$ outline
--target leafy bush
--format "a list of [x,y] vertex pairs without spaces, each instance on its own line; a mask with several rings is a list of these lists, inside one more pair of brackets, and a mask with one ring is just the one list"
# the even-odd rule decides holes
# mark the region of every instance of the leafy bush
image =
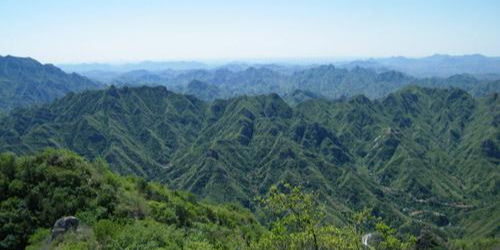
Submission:
[[[126,247],[130,249],[149,249],[154,248],[175,249],[192,242],[191,248],[202,247],[206,245],[235,246],[245,241],[240,239],[249,239],[261,231],[260,226],[248,211],[196,202],[192,195],[183,192],[171,191],[159,184],[146,182],[140,178],[120,177],[110,172],[102,161],[89,162],[73,153],[65,150],[50,149],[34,156],[16,157],[10,154],[0,154],[0,187],[3,191],[0,202],[0,249],[24,249],[28,244],[32,250],[42,246],[63,249],[121,249]],[[81,230],[73,234],[69,233],[48,243],[49,230],[57,219],[69,215],[76,215],[81,221]],[[215,217],[208,218],[209,211],[215,211]],[[219,223],[222,221],[230,221],[233,223]],[[225,239],[235,239],[230,242]]]

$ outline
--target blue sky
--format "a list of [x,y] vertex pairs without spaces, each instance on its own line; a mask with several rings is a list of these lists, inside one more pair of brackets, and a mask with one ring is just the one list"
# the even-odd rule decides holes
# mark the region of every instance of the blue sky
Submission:
[[398,56],[421,57],[437,53],[458,55],[479,53],[491,56],[500,56],[500,1],[494,0],[357,0],[351,1],[321,0],[253,0],[249,1],[195,0],[170,1],[146,0],[80,0],[0,0],[0,55],[29,56],[44,62],[61,63],[92,62],[127,62],[149,60],[239,60],[300,58],[349,58]]

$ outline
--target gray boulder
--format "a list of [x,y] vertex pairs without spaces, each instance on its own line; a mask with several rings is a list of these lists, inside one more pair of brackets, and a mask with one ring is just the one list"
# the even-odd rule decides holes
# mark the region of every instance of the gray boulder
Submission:
[[66,216],[68,217],[63,217],[57,220],[55,223],[51,232],[52,236],[52,240],[53,239],[60,235],[65,233],[70,230],[77,230],[79,225],[79,221],[76,217],[72,216]]

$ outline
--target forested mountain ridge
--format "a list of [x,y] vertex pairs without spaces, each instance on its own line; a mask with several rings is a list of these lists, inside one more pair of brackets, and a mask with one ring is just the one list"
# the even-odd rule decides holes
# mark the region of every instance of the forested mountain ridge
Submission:
[[419,221],[427,221],[443,228],[452,235],[498,235],[498,211],[494,210],[488,216],[472,221],[468,219],[483,209],[495,209],[499,193],[499,94],[477,99],[458,89],[406,88],[381,99],[373,100],[359,96],[344,100],[330,101],[322,99],[308,99],[293,109],[276,94],[218,100],[211,103],[201,101],[194,97],[172,93],[163,87],[120,88],[111,87],[106,90],[89,91],[79,94],[71,94],[52,103],[38,108],[16,110],[0,121],[0,150],[27,153],[40,150],[48,146],[69,148],[90,158],[102,157],[108,161],[113,169],[123,174],[134,174],[161,181],[172,187],[191,191],[209,200],[218,201],[237,201],[253,209],[254,197],[267,191],[271,185],[283,181],[302,185],[309,190],[317,190],[336,221],[342,221],[341,212],[373,207],[376,213],[405,230],[412,231],[419,227]]
[[[500,80],[480,80],[470,75],[464,74],[451,76],[447,78],[417,78],[392,70],[378,70],[359,67],[343,68],[327,65],[297,67],[281,65],[239,66],[227,65],[218,69],[178,70],[169,69],[156,71],[138,70],[122,73],[110,72],[104,73],[105,83],[120,86],[163,85],[176,92],[193,95],[202,100],[209,101],[232,98],[244,95],[256,95],[276,93],[283,97],[289,104],[295,105],[312,96],[319,96],[330,99],[348,98],[357,95],[362,94],[372,99],[381,98],[402,88],[409,85],[438,88],[458,87],[467,91],[475,97],[483,97],[492,93],[500,92]],[[70,92],[78,92],[90,89],[101,89],[105,85],[73,73],[68,75],[58,68],[50,64],[44,65],[30,58],[23,58],[10,56],[0,57],[0,110],[7,112],[14,108],[21,107],[27,107],[33,104],[47,103]],[[302,96],[297,96],[298,91],[302,91]],[[93,72],[88,77],[94,77]]]
[[0,56],[0,110],[8,110],[18,107],[26,107],[33,104],[47,103],[58,97],[61,97],[69,92],[77,92],[88,89],[96,89],[103,86],[96,83],[85,77],[75,74],[68,74],[56,67],[50,64],[44,65],[30,58],[24,58],[9,56]]

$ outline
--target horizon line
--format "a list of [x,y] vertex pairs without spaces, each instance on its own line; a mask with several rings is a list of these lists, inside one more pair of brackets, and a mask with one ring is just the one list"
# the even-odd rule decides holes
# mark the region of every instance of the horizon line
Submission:
[[433,53],[433,54],[422,56],[408,56],[404,55],[382,56],[337,56],[313,57],[301,56],[279,57],[258,57],[210,58],[176,58],[154,59],[126,60],[116,60],[74,61],[50,62],[29,56],[19,56],[10,54],[0,55],[0,57],[8,57],[29,58],[37,61],[43,64],[48,64],[69,66],[76,65],[95,65],[97,64],[115,66],[126,65],[131,65],[145,63],[201,63],[209,65],[212,64],[281,64],[301,64],[332,63],[337,63],[357,61],[367,61],[381,59],[401,58],[410,59],[422,59],[440,56],[456,57],[479,56],[492,59],[496,58],[500,58],[500,55],[488,55],[480,53],[457,54],[439,53]]

